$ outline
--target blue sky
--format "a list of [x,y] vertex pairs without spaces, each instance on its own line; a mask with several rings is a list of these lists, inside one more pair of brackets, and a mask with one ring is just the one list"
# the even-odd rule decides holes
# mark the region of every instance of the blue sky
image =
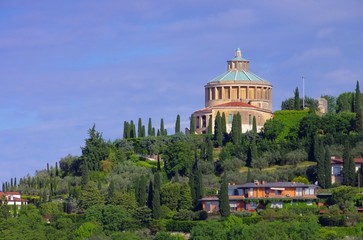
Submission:
[[97,130],[103,133],[104,139],[122,138],[123,122],[142,118],[145,124],[150,116],[156,129],[163,117],[169,133],[173,133],[176,116],[180,114],[183,126],[187,126],[191,112],[204,107],[204,84],[226,70],[226,60],[232,58],[237,47],[241,48],[243,57],[251,60],[251,71],[273,83],[273,109],[278,111],[282,100],[293,96],[294,87],[302,88],[301,76],[305,76],[305,92],[307,96],[317,98],[323,94],[337,96],[344,91],[354,91],[356,80],[362,80],[363,72],[363,1],[307,0],[212,1],[208,0],[156,1],[83,0],[75,1],[18,1],[0,1],[0,78],[1,83],[0,106],[0,181],[9,181],[11,177],[19,178],[45,168],[47,163],[53,164],[68,154],[79,155],[89,128],[95,123]]

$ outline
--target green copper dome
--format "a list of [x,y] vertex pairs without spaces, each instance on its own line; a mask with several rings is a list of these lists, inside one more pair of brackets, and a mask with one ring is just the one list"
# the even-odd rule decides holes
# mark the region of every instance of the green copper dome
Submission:
[[221,74],[210,81],[208,82],[211,83],[215,82],[232,81],[244,81],[264,83],[269,84],[269,82],[268,81],[249,71],[249,60],[242,58],[241,50],[237,47],[235,54],[235,58],[232,59],[227,61],[227,71]]

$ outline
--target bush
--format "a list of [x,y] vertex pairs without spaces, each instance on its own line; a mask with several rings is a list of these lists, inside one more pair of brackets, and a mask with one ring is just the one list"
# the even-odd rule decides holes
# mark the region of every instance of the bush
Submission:
[[165,232],[158,232],[155,237],[154,240],[184,240],[184,238],[181,234],[177,234],[173,235],[169,233]]
[[199,222],[195,221],[184,221],[172,220],[168,220],[166,224],[166,230],[168,231],[185,232],[189,232],[193,229],[192,228],[196,226]]
[[192,220],[194,219],[196,215],[193,211],[189,210],[181,209],[183,210],[181,210],[174,215],[173,219],[176,220]]
[[234,215],[241,218],[247,217],[251,217],[252,213],[251,215],[251,212],[245,211],[237,211],[239,212],[235,212]]
[[194,220],[206,220],[208,218],[208,214],[205,210],[201,210],[196,212],[195,213]]

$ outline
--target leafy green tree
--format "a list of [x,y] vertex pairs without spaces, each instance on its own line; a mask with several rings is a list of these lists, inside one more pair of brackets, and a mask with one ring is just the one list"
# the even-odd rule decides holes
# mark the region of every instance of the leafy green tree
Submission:
[[187,184],[183,184],[180,189],[180,199],[178,207],[178,210],[184,209],[187,210],[191,210],[192,208],[192,198],[190,186]]
[[215,221],[206,221],[199,224],[192,228],[190,240],[212,240],[216,239],[221,240],[227,240],[227,231],[222,224],[222,223]]
[[272,141],[276,140],[278,136],[282,133],[284,126],[284,125],[280,120],[276,119],[268,119],[265,123],[263,128],[262,131],[264,136],[268,139]]
[[84,209],[88,209],[90,207],[94,205],[100,204],[104,204],[104,201],[103,196],[97,187],[93,182],[89,182],[81,192],[80,201],[80,207]]
[[355,131],[359,132],[362,131],[362,117],[361,94],[359,86],[359,81],[357,81],[356,86],[356,90],[354,100],[354,111],[356,115],[355,124]]
[[225,172],[222,176],[219,194],[219,210],[222,217],[228,217],[230,214],[230,209],[228,191],[228,185],[226,177],[226,176]]
[[175,128],[175,133],[180,133],[180,115],[178,114],[176,119]]
[[221,116],[219,111],[218,111],[215,119],[214,132],[214,137],[217,146],[222,146],[223,142],[223,137],[221,121]]
[[170,183],[164,184],[161,188],[161,204],[166,206],[170,209],[173,210],[177,210],[179,202],[181,201],[181,194],[180,196],[181,190],[181,185],[178,183],[174,183],[168,182]]
[[194,135],[195,133],[195,127],[194,116],[193,113],[190,117],[190,134]]
[[137,206],[136,198],[135,198],[134,194],[128,193],[130,192],[115,191],[115,192],[110,200],[110,204],[121,206],[126,209],[130,211],[133,211]]
[[191,157],[192,155],[191,146],[185,141],[175,141],[165,150],[163,155],[164,159],[164,169],[168,176],[170,180],[177,172],[182,176],[186,175],[191,167],[192,161]]
[[10,214],[10,210],[7,199],[5,195],[6,194],[4,194],[1,199],[0,208],[0,222],[2,218],[3,219],[7,220],[11,216]]
[[87,239],[94,235],[92,234],[98,233],[102,231],[101,227],[95,223],[89,222],[84,222],[79,228],[75,230],[75,239],[78,240]]
[[300,99],[298,87],[297,86],[294,92],[294,110],[301,110],[300,101]]
[[337,104],[336,103],[336,97],[329,95],[322,95],[321,98],[323,98],[327,100],[328,106],[328,113],[336,113]]
[[349,112],[353,112],[353,107],[352,109],[353,104],[353,100],[354,94],[353,92],[345,92],[341,94],[340,94],[337,99],[337,113],[346,111]]

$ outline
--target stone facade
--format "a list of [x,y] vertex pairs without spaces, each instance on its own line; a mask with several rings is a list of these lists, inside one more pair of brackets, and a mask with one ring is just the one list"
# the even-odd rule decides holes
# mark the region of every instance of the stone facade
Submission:
[[[235,58],[227,61],[227,71],[213,79],[205,85],[205,108],[199,110],[193,113],[193,116],[197,133],[206,133],[208,128],[209,118],[212,118],[212,124],[214,125],[214,119],[219,111],[222,117],[223,112],[226,116],[227,132],[231,130],[233,116],[239,112],[242,119],[242,132],[246,132],[252,129],[253,116],[255,117],[258,131],[262,128],[266,120],[272,118],[272,86],[269,82],[258,76],[250,71],[249,60],[243,59],[240,49],[236,49]],[[212,128],[214,131],[214,126]]]

